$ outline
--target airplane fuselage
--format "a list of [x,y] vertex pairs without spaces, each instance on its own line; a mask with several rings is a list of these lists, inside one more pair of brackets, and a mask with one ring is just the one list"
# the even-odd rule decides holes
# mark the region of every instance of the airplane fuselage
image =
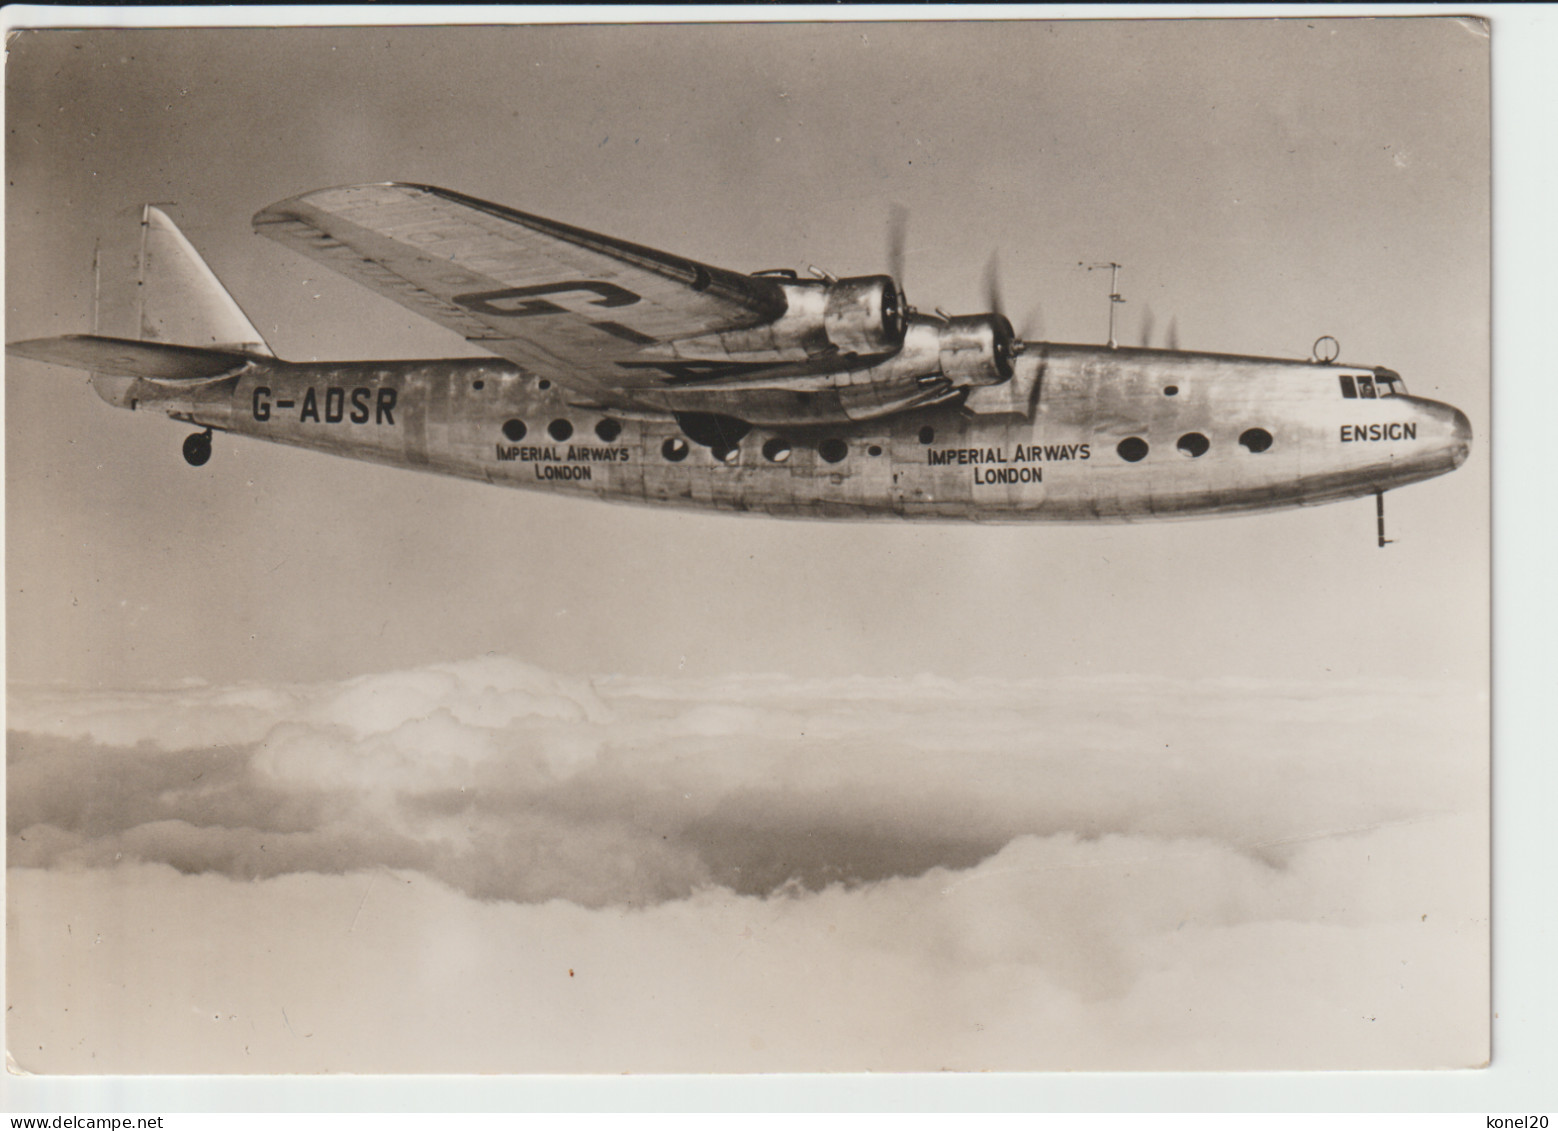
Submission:
[[1269,510],[1373,494],[1452,471],[1468,456],[1471,434],[1465,416],[1449,405],[1404,394],[1394,373],[1367,367],[1172,351],[1029,343],[1008,383],[972,391],[961,402],[833,428],[751,429],[730,452],[695,443],[672,415],[588,407],[572,392],[497,358],[349,363],[290,363],[258,357],[234,374],[194,388],[130,378],[96,378],[100,394],[125,407],[162,411],[196,425],[314,450],[515,487],[606,499],[802,517],[953,519],[996,521],[1126,521]]

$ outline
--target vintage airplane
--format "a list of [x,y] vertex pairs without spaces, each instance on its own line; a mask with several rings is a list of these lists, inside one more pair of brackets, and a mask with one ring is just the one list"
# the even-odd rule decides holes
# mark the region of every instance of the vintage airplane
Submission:
[[270,206],[253,217],[254,228],[456,332],[496,357],[292,364],[278,359],[177,227],[156,207],[143,210],[141,340],[76,335],[10,344],[11,354],[89,371],[99,395],[120,408],[160,411],[203,430],[186,438],[183,455],[195,467],[209,460],[214,429],[331,453],[502,484],[592,497],[798,517],[1014,521],[1127,521],[1254,512],[1375,495],[1383,537],[1383,492],[1459,468],[1472,443],[1468,419],[1453,406],[1408,395],[1400,375],[1382,367],[1141,348],[1020,341],[1000,311],[965,317],[911,309],[893,275],[804,278],[789,270],[736,273],[432,187],[389,182],[318,190]]

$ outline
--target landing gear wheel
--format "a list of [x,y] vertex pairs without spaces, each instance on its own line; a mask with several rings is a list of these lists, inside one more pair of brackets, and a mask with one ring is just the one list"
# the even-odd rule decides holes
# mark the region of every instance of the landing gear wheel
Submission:
[[184,442],[182,449],[183,455],[188,464],[197,467],[205,465],[209,460],[212,453],[211,431],[188,435]]

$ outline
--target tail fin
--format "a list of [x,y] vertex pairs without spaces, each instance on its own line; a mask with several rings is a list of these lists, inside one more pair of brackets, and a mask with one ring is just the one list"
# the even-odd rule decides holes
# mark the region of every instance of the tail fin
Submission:
[[146,341],[273,356],[269,346],[201,257],[168,216],[151,204],[143,208],[140,274],[137,285],[140,297],[139,337]]

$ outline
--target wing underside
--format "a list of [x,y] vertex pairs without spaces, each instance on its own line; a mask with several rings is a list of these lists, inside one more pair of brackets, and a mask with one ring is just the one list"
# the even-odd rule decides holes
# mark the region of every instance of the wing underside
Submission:
[[771,280],[738,274],[433,187],[403,184],[374,184],[319,190],[274,204],[254,216],[254,229],[317,260],[498,355],[571,388],[598,397],[665,385],[667,373],[643,362],[663,343],[743,329],[771,321],[785,313],[785,294]]

